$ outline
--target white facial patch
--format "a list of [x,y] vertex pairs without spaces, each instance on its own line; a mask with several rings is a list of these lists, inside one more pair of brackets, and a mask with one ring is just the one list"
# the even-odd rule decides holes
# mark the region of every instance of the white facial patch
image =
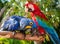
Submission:
[[33,12],[34,10],[34,6],[31,4],[29,4],[28,7],[32,9]]

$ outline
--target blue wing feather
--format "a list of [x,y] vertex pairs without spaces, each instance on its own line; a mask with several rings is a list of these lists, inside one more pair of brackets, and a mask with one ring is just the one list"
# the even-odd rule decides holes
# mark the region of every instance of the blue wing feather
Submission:
[[[50,39],[55,43],[53,44],[57,43],[60,44],[60,41],[58,35],[53,27],[46,24],[45,22],[41,21],[42,20],[37,18],[38,24],[43,27],[48,34],[49,34],[52,39]],[[55,41],[56,42],[54,42],[54,41]]]

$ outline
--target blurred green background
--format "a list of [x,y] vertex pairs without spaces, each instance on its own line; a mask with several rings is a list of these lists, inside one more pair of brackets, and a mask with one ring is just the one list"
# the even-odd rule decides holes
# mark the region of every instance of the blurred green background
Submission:
[[[60,31],[60,0],[36,0],[36,4],[39,6],[42,11],[48,18],[50,23],[53,25],[57,32],[60,38],[60,33],[59,35]],[[24,5],[26,1],[27,0],[0,0],[0,25],[10,16],[15,15],[24,16],[25,14],[24,9]],[[12,39],[0,38],[0,44],[34,44],[33,41],[20,40]],[[47,44],[49,43],[44,43]],[[30,17],[30,16],[29,15],[29,17]]]

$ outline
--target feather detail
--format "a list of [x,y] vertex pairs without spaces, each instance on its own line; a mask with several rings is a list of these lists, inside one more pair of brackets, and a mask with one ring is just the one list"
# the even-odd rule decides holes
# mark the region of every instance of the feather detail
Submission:
[[40,34],[45,34],[45,32],[44,28],[41,27],[38,23],[36,19],[36,18],[32,12],[31,11],[31,16],[33,21],[36,23],[37,27],[38,30]]
[[52,40],[54,44],[56,43],[60,44],[60,42],[58,41],[60,41],[57,33],[53,27],[54,26],[48,25],[49,24],[43,21],[37,17],[36,16],[37,21],[40,26],[44,28],[44,30],[51,36],[49,37],[53,39],[50,40]]

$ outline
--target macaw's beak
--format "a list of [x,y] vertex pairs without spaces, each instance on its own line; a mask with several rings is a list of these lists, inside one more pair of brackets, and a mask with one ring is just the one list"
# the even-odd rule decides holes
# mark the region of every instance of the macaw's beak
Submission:
[[33,27],[31,26],[26,26],[25,29],[31,29]]

